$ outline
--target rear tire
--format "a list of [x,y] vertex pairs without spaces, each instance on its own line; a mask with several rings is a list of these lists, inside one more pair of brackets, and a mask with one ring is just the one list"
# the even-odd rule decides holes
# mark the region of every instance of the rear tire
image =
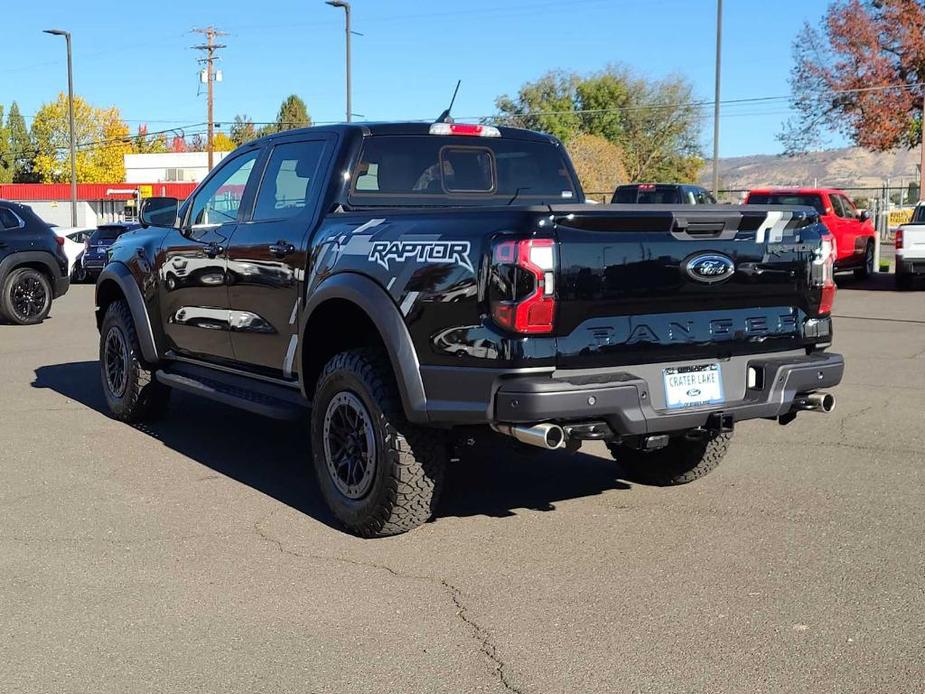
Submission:
[[874,252],[875,248],[873,242],[868,242],[865,251],[865,257],[863,266],[854,270],[854,278],[861,281],[868,279],[875,271],[874,264]]
[[608,448],[615,460],[627,470],[633,480],[656,486],[672,486],[690,483],[704,476],[716,468],[725,456],[732,439],[732,433],[725,433],[706,440],[689,440],[683,437],[675,438],[664,448],[649,452],[642,451],[615,444],[608,444]]
[[426,522],[433,514],[442,487],[447,459],[447,439],[442,432],[409,424],[404,416],[395,380],[388,359],[376,350],[362,349],[342,352],[331,359],[321,373],[315,390],[311,418],[312,457],[321,492],[333,514],[350,531],[362,537],[382,537],[406,532]]
[[112,303],[107,310],[101,326],[99,354],[102,386],[108,406],[114,418],[125,422],[133,423],[160,418],[166,411],[169,403],[170,389],[155,379],[153,370],[142,361],[141,351],[133,319],[127,302],[120,300]]
[[0,315],[16,325],[31,325],[41,323],[49,314],[52,302],[52,288],[49,280],[43,273],[33,268],[26,267],[15,269],[9,273],[0,289]]

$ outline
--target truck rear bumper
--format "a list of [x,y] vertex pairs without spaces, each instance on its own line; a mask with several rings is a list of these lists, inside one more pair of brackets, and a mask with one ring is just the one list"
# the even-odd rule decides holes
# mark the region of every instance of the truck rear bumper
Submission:
[[[468,417],[459,417],[464,413],[443,411],[443,415],[460,423],[495,423],[528,424],[540,422],[572,423],[584,421],[606,421],[616,435],[640,435],[693,429],[706,426],[709,418],[717,413],[731,416],[733,421],[778,417],[789,413],[800,395],[837,385],[843,377],[844,361],[840,354],[820,353],[819,354],[756,355],[720,360],[728,402],[681,409],[666,408],[661,372],[668,364],[643,365],[606,370],[533,374],[509,374],[497,377],[486,392],[481,406],[470,394]],[[472,379],[456,370],[456,391],[469,393],[485,377]],[[441,412],[432,411],[432,421],[439,421]],[[754,384],[750,386],[749,370],[754,370]]]
[[907,259],[899,256],[896,257],[896,268],[895,270],[897,274],[906,274],[925,275],[925,257],[919,258],[911,258]]

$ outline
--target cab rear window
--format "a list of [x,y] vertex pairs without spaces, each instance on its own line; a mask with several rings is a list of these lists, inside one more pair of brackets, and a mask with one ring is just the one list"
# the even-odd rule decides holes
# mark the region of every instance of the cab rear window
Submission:
[[807,194],[751,194],[747,200],[747,204],[773,205],[802,206],[813,207],[821,215],[825,215],[825,208],[819,195]]
[[353,173],[349,201],[356,206],[450,206],[463,205],[559,203],[577,198],[577,192],[559,147],[554,144],[510,139],[493,139],[455,136],[376,136],[365,139],[360,161]]

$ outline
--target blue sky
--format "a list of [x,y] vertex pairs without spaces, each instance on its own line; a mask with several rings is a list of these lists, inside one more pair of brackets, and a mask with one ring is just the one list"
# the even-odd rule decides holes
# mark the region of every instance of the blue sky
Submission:
[[[44,0],[32,3],[8,0],[4,13],[4,40],[0,45],[0,104],[17,100],[28,117],[66,85],[64,40],[40,33],[53,25],[73,32],[76,91],[97,105],[117,105],[132,128],[147,121],[150,131],[204,122],[206,107],[197,77],[196,52],[188,49],[200,39],[189,30],[211,23],[228,32],[222,56],[223,82],[216,87],[216,119],[228,122],[240,112],[258,121],[272,120],[283,97],[295,92],[305,99],[316,122],[343,119],[343,13],[317,0],[278,0],[264,4],[241,0],[129,3],[122,0]],[[590,72],[620,62],[651,78],[681,73],[693,82],[698,99],[713,99],[715,0],[470,0],[434,3],[411,0],[353,0],[354,39],[353,110],[371,120],[434,118],[445,107],[457,79],[464,80],[453,114],[472,117],[494,112],[494,98],[554,68]],[[725,0],[723,100],[788,95],[793,37],[804,21],[819,22],[828,0]],[[775,136],[786,117],[786,101],[728,106],[722,119],[721,156],[780,152]],[[706,117],[702,134],[705,152],[712,148],[712,122]]]

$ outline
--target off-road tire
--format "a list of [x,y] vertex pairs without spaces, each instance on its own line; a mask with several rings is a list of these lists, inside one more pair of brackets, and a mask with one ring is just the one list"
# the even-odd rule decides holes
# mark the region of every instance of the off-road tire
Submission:
[[[47,317],[50,311],[53,297],[51,283],[46,275],[36,269],[28,267],[13,269],[3,282],[0,291],[0,316],[15,324],[22,325],[32,325],[40,323]],[[42,305],[37,312],[26,315],[21,313],[14,304],[14,290],[24,282],[33,283],[37,291],[43,292]]]
[[873,242],[868,242],[865,251],[865,255],[864,266],[854,269],[854,279],[861,281],[866,280],[877,270],[874,266],[874,259],[875,247]]
[[[100,357],[101,383],[107,404],[113,417],[128,423],[134,423],[156,419],[164,415],[169,404],[170,388],[156,381],[153,369],[143,361],[140,346],[131,311],[125,301],[119,300],[110,304],[103,320],[100,333]],[[119,331],[127,349],[127,357],[124,362],[125,368],[125,387],[119,392],[114,392],[107,377],[107,340],[112,331]]]
[[[313,463],[321,492],[334,515],[351,533],[368,538],[399,534],[413,529],[429,520],[433,513],[441,492],[448,456],[447,439],[443,432],[411,424],[405,418],[391,366],[385,355],[374,349],[357,349],[336,354],[324,367],[315,387],[311,417],[311,439]],[[339,489],[326,460],[325,443],[325,419],[333,399],[343,393],[355,396],[367,411],[376,453],[371,457],[375,464],[368,490],[361,498],[352,498]]]
[[615,460],[625,468],[633,480],[656,486],[672,486],[690,483],[704,476],[716,468],[725,456],[732,439],[732,433],[726,433],[704,440],[694,440],[683,437],[673,438],[666,447],[655,451],[646,452],[615,444],[608,444],[608,448]]

